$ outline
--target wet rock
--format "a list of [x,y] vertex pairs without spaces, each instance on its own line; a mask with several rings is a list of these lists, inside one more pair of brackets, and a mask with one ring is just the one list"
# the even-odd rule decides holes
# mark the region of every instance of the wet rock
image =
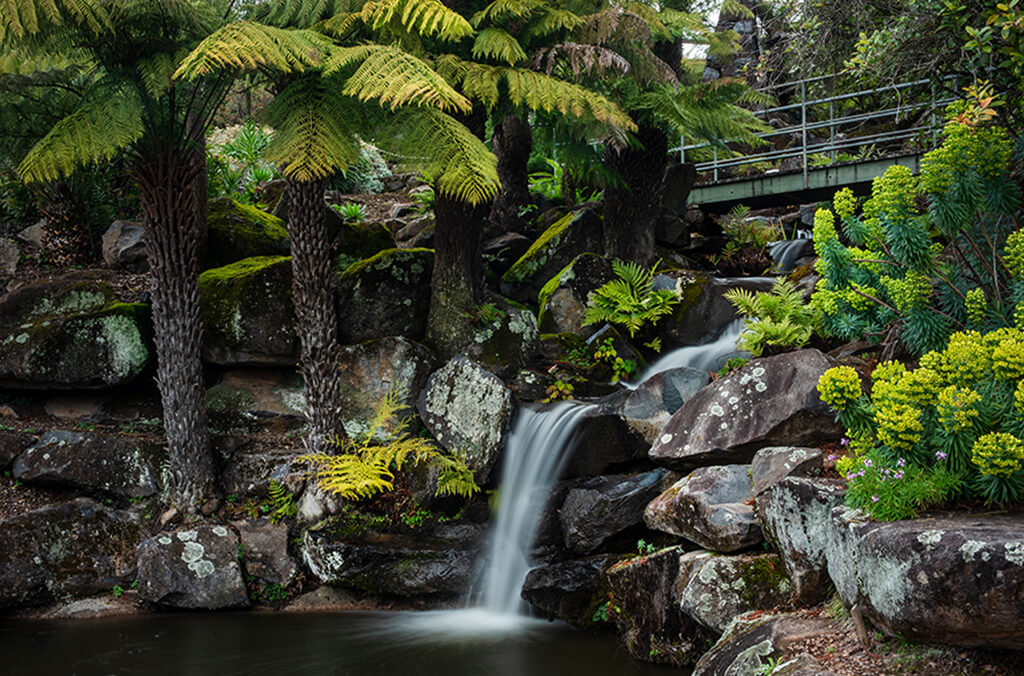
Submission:
[[575,258],[544,285],[538,296],[539,309],[538,322],[540,331],[544,333],[573,333],[587,336],[595,332],[600,326],[595,324],[584,328],[583,321],[590,294],[604,284],[616,278],[610,259],[596,254],[586,253]]
[[391,391],[396,392],[400,403],[410,411],[414,410],[417,399],[436,363],[433,353],[427,348],[402,337],[388,337],[343,347],[340,354],[339,365],[343,423],[350,438],[359,438],[365,433],[367,424],[373,417],[378,406]]
[[296,323],[292,301],[292,273],[290,256],[247,258],[223,267],[206,270],[199,276],[200,308],[204,331],[202,352],[205,362],[223,366],[256,365],[293,366],[298,359],[299,346],[295,328]]
[[649,457],[657,463],[679,471],[713,464],[749,462],[758,449],[773,445],[815,445],[839,438],[844,431],[818,395],[817,380],[832,364],[819,350],[806,349],[781,355],[753,360],[743,367],[703,389],[676,412],[650,450]]
[[35,443],[35,438],[29,435],[10,431],[0,430],[0,470],[5,470],[12,461],[21,453]]
[[661,318],[656,327],[657,334],[662,340],[665,350],[687,345],[697,345],[721,334],[738,316],[734,307],[723,296],[726,291],[736,288],[742,288],[754,291],[768,291],[774,279],[768,278],[710,278],[701,274],[688,271],[671,273],[675,288],[680,292],[680,303],[676,305],[671,315]]
[[604,406],[609,406],[631,429],[642,437],[648,445],[655,442],[673,414],[684,404],[711,381],[710,374],[706,371],[685,367],[672,369],[656,374],[639,384],[636,388],[611,395],[598,402]]
[[217,428],[234,429],[276,423],[282,428],[289,428],[301,424],[305,406],[302,377],[291,370],[256,369],[239,369],[225,372],[219,382],[207,389],[205,397],[211,423]]
[[649,447],[649,443],[622,418],[613,405],[599,405],[587,409],[578,423],[571,441],[572,446],[561,470],[560,478],[597,476],[606,473],[609,469],[622,466],[644,458]]
[[215,609],[248,606],[249,601],[239,562],[239,538],[232,528],[222,525],[201,524],[197,526],[164,532],[144,540],[138,549],[139,596],[145,600],[170,607],[197,609]]
[[104,265],[111,268],[142,272],[148,270],[148,264],[146,256],[145,231],[141,223],[119,220],[113,222],[102,236],[101,252]]
[[[738,618],[707,653],[702,656],[695,666],[692,676],[735,676],[765,673],[765,667],[771,659],[778,658],[786,652],[789,647],[802,640],[831,633],[829,622],[825,619],[795,615],[764,615],[751,619]],[[815,669],[808,673],[823,676],[830,676],[831,672],[820,669]],[[795,674],[790,665],[778,673]],[[803,665],[808,665],[807,660],[802,658]]]
[[793,590],[781,561],[776,554],[757,554],[722,556],[702,551],[684,554],[680,559],[679,604],[683,612],[716,634],[723,633],[734,618],[754,610],[769,610],[787,602]]
[[828,575],[826,554],[829,544],[831,525],[831,509],[843,503],[845,491],[837,482],[818,479],[788,477],[773,484],[757,495],[757,510],[766,536],[774,545],[782,559],[799,601],[807,606],[825,601],[833,585]]
[[224,266],[246,258],[289,255],[290,249],[287,232],[282,220],[255,207],[243,204],[227,197],[210,200],[208,210],[208,235],[206,257],[206,267]]
[[820,449],[814,448],[783,446],[763,448],[756,453],[751,464],[751,476],[753,492],[757,495],[787,476],[820,476],[823,469],[823,455]]
[[521,283],[529,280],[537,289],[569,264],[574,258],[583,253],[601,251],[600,231],[600,218],[592,209],[584,208],[565,215],[545,230],[520,259],[516,261],[503,277],[506,282]]
[[624,561],[611,567],[606,574],[611,594],[611,601],[616,610],[612,614],[630,654],[638,660],[670,664],[676,666],[691,664],[711,642],[705,632],[679,609],[675,593],[680,557],[683,552],[682,547],[671,547],[649,555]]
[[665,470],[660,469],[641,474],[628,475],[602,476],[587,480],[569,491],[561,508],[560,519],[563,541],[569,549],[582,554],[588,554],[598,549],[603,543],[616,534],[644,522],[644,507],[661,491]]
[[495,464],[506,437],[514,404],[511,393],[498,378],[464,357],[457,356],[431,375],[416,405],[422,421],[441,445],[463,459],[473,471],[478,483],[485,483]]
[[143,526],[136,515],[120,510],[109,509],[87,498],[79,498],[68,502],[51,505],[0,521],[0,608],[38,605],[67,598],[82,597],[109,591],[114,584],[128,585],[134,579],[136,570],[135,549],[144,536]]
[[961,514],[882,523],[868,521],[861,512],[837,506],[832,511],[832,528],[827,552],[828,570],[840,597],[848,607],[858,605],[866,621],[886,634],[907,640],[944,643],[949,645],[1024,650],[1024,637],[1019,629],[1024,621],[1024,604],[1019,591],[1024,585],[1024,518],[1023,514],[983,515]]
[[403,336],[414,341],[422,339],[425,332],[430,295],[430,282],[433,266],[433,250],[414,249],[389,249],[348,267],[338,277],[339,340],[345,345],[391,336]]
[[88,389],[114,386],[132,381],[149,365],[152,353],[147,305],[119,303],[108,284],[79,276],[26,284],[0,298],[0,386],[31,389]]
[[528,574],[522,588],[522,598],[544,613],[549,618],[562,620],[577,628],[586,629],[595,626],[594,613],[607,599],[607,585],[604,574],[605,570],[620,559],[620,555],[602,554],[594,556],[555,563],[534,568]]
[[268,497],[271,480],[283,485],[292,493],[299,493],[304,486],[305,478],[305,466],[293,462],[298,451],[291,449],[272,449],[270,450],[248,451],[238,450],[231,454],[221,471],[221,479],[226,495],[237,499],[249,497],[263,499]]
[[294,560],[288,555],[288,530],[286,525],[282,523],[274,524],[266,519],[231,522],[239,534],[243,555],[243,563],[246,573],[257,578],[284,586],[288,585],[293,581],[298,570]]
[[376,595],[411,597],[452,596],[464,594],[468,589],[485,536],[485,527],[477,524],[449,523],[427,532],[418,533],[414,536],[379,535],[371,541],[349,542],[339,539],[328,532],[309,530],[303,538],[303,555],[305,563],[316,576],[325,583],[358,589]]
[[648,528],[684,537],[706,549],[722,552],[733,552],[751,547],[762,542],[762,532],[752,506],[753,496],[747,464],[699,468],[674,484],[655,499],[647,506],[644,516]]
[[485,326],[474,329],[471,340],[464,350],[465,356],[492,372],[500,376],[509,376],[532,361],[538,352],[539,344],[539,335],[536,318],[531,311],[505,304],[499,316]]
[[164,451],[159,445],[121,437],[56,430],[43,434],[39,441],[19,456],[13,467],[14,477],[21,481],[75,488],[88,491],[101,491],[129,498],[139,498],[154,495],[158,490],[157,476]]

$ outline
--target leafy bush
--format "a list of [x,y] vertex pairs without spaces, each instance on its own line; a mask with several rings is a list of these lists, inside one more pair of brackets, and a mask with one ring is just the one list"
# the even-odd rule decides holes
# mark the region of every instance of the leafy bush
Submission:
[[728,291],[723,295],[744,317],[744,330],[738,342],[738,348],[749,352],[755,357],[761,356],[767,348],[774,353],[804,346],[811,337],[817,322],[816,312],[813,307],[804,303],[802,292],[784,278],[779,278],[770,292],[753,292],[739,287]]
[[759,273],[770,267],[770,259],[768,255],[768,246],[771,242],[785,239],[785,233],[780,223],[758,218],[748,218],[750,209],[744,205],[737,205],[725,216],[718,220],[727,240],[721,253],[711,257],[711,263],[724,269]]
[[212,133],[207,142],[207,184],[209,197],[228,196],[247,204],[255,204],[260,183],[280,178],[281,174],[275,166],[264,160],[264,154],[271,141],[271,132],[251,120],[243,125],[221,129]]
[[379,148],[360,140],[360,158],[341,175],[333,179],[329,184],[329,188],[348,194],[381,193],[385,188],[385,180],[392,177],[392,173]]
[[678,292],[674,289],[653,289],[653,279],[657,264],[648,270],[634,262],[612,261],[613,270],[618,278],[603,285],[594,291],[585,312],[583,326],[609,322],[626,327],[632,337],[645,325],[654,325],[663,316],[671,313],[673,308],[680,300]]
[[332,205],[332,208],[342,216],[346,222],[360,223],[364,221],[367,213],[366,206],[362,204],[354,202],[347,202],[341,205]]
[[560,163],[554,159],[546,158],[548,169],[529,173],[529,190],[533,193],[541,195],[554,202],[576,205],[601,199],[603,193],[599,190],[575,187],[570,189],[570,195],[564,195],[566,183],[574,184],[578,181],[570,181],[567,169]]

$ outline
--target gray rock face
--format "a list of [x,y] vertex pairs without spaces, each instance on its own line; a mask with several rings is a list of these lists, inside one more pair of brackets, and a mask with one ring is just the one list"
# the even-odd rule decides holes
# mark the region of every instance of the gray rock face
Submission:
[[418,400],[417,407],[422,421],[442,446],[463,458],[473,471],[478,483],[486,482],[503,446],[513,408],[512,394],[498,378],[475,363],[463,357],[455,357],[430,377]]
[[968,646],[1024,650],[1024,636],[1019,629],[1024,623],[1024,602],[1019,591],[1024,585],[1024,515],[960,515],[882,523],[867,521],[861,513],[841,506],[832,509],[832,528],[827,556],[829,573],[841,598],[848,606],[859,605],[867,621],[884,632],[913,640]]
[[[740,618],[735,621],[708,652],[703,655],[694,667],[693,676],[752,676],[763,673],[763,666],[785,653],[789,646],[802,639],[830,633],[829,621],[819,618],[810,618],[797,615],[770,615],[747,620]],[[799,669],[811,669],[802,673],[824,676],[835,676],[828,672],[809,664],[806,659],[802,659]],[[801,673],[790,668],[799,666],[793,663],[774,673],[793,674]]]
[[434,255],[431,249],[388,249],[349,267],[338,277],[339,340],[345,345],[391,336],[403,336],[414,341],[422,339],[425,332]]
[[783,446],[763,448],[756,453],[751,464],[751,475],[753,492],[757,495],[787,476],[819,476],[823,469],[823,455],[821,449]]
[[610,568],[606,574],[614,606],[619,610],[612,614],[629,652],[636,659],[670,664],[680,666],[691,663],[712,642],[702,629],[680,611],[675,590],[682,547],[671,547],[647,556],[626,560]]
[[755,554],[731,556],[719,556],[704,552],[689,552],[680,559],[679,602],[682,611],[710,630],[719,634],[723,633],[734,618],[754,610],[768,610],[786,602],[793,590],[780,559],[776,554]]
[[127,512],[107,508],[89,499],[79,498],[68,502],[51,505],[0,521],[0,608],[37,605],[63,599],[87,596],[102,592],[109,592],[114,584],[128,585],[134,577],[136,568],[135,550],[145,533],[138,517]]
[[343,421],[346,432],[351,438],[359,438],[365,431],[365,426],[373,417],[376,408],[388,393],[393,390],[398,393],[399,401],[410,410],[414,409],[418,397],[436,363],[433,353],[426,347],[401,337],[388,337],[341,348],[339,365]]
[[20,250],[16,243],[12,240],[5,237],[0,237],[0,282],[5,282],[9,279],[14,277],[16,273],[20,257]]
[[642,474],[603,476],[590,479],[569,491],[561,509],[560,520],[563,539],[566,546],[573,551],[583,554],[594,552],[607,540],[616,534],[643,523],[644,508],[661,490],[665,470],[659,469]]
[[257,365],[291,366],[298,360],[298,340],[295,329],[296,323],[292,301],[292,273],[290,256],[247,258],[226,266],[204,271],[199,277],[200,308],[204,331],[202,352],[205,362],[224,366]]
[[37,443],[20,455],[14,465],[13,474],[18,480],[76,488],[91,491],[101,491],[129,498],[149,497],[158,491],[157,476],[164,451],[160,446],[119,437],[56,430],[44,434]]
[[700,391],[677,411],[650,450],[649,457],[657,463],[679,471],[712,464],[749,462],[759,448],[774,445],[814,445],[840,437],[843,431],[820,398],[816,388],[819,376],[832,365],[824,355],[813,348],[771,357],[757,359]]
[[649,528],[685,537],[706,549],[722,552],[733,552],[754,546],[762,541],[762,532],[752,506],[753,496],[747,465],[729,465],[697,469],[677,482],[652,501],[645,510],[644,519]]
[[266,581],[286,586],[293,581],[298,570],[294,560],[288,555],[288,529],[284,523],[274,524],[266,519],[231,522],[239,535],[244,556],[243,560],[245,569],[248,574]]
[[475,330],[471,342],[463,349],[466,356],[497,375],[505,377],[512,375],[520,368],[530,363],[536,355],[539,348],[539,335],[536,318],[531,311],[507,306],[504,310],[504,316],[487,326]]
[[139,596],[148,601],[172,607],[196,609],[215,609],[248,606],[249,602],[239,562],[239,538],[232,528],[222,525],[201,524],[195,527],[161,533],[142,542],[138,549]]
[[0,470],[5,470],[15,457],[31,446],[35,442],[34,438],[28,435],[9,431],[0,431]]
[[474,524],[445,524],[434,532],[413,536],[383,535],[375,538],[373,542],[353,542],[337,541],[328,533],[307,530],[303,542],[303,555],[305,563],[324,583],[355,588],[375,594],[408,597],[452,596],[467,592],[484,539],[485,527]]
[[842,504],[845,491],[839,483],[816,479],[791,477],[779,480],[757,496],[757,510],[767,538],[774,544],[782,559],[797,596],[802,603],[812,605],[824,601],[832,586],[828,576],[826,555],[830,538],[832,508]]
[[572,333],[587,336],[599,329],[599,325],[584,327],[583,321],[590,294],[604,284],[616,278],[612,268],[611,261],[603,256],[588,253],[578,256],[546,283],[539,294],[539,311],[538,324],[542,333]]
[[152,352],[149,339],[149,322],[147,305],[118,303],[109,284],[80,277],[70,277],[24,285],[0,298],[0,386],[34,389],[88,389],[113,386],[131,382],[149,363]]
[[604,571],[619,559],[618,555],[603,554],[580,559],[570,560],[534,568],[528,574],[522,588],[522,598],[540,610],[549,618],[560,619],[576,627],[585,629],[594,627],[593,614],[606,599],[607,588],[604,576]]
[[273,480],[285,486],[291,493],[299,493],[304,485],[304,466],[293,462],[297,454],[294,449],[272,449],[252,452],[239,450],[231,454],[221,471],[221,478],[226,495],[233,495],[237,498],[250,497],[262,499],[268,497],[270,481]]
[[656,441],[674,413],[687,401],[712,381],[709,372],[687,367],[681,367],[658,373],[646,380],[634,389],[614,394],[601,400],[602,405],[611,407],[626,423],[633,431],[642,436],[648,445],[652,444]]
[[117,220],[113,222],[102,236],[102,258],[105,265],[110,268],[131,270],[137,272],[144,272],[149,268],[146,256],[145,232],[144,227],[141,223]]

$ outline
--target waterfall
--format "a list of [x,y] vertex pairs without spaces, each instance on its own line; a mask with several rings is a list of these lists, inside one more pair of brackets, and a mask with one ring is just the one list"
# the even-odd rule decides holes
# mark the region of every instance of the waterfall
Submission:
[[780,272],[788,272],[792,270],[797,259],[802,256],[808,255],[809,249],[813,250],[808,244],[808,240],[812,239],[812,230],[801,229],[795,232],[795,238],[791,240],[780,241],[771,243],[769,247],[769,255],[775,264],[776,269]]
[[723,365],[727,357],[738,354],[736,342],[743,329],[744,324],[742,319],[737,319],[727,326],[718,338],[708,343],[681,347],[662,356],[650,366],[634,384],[627,385],[630,389],[634,389],[656,374],[676,368],[689,367],[707,371],[718,369]]

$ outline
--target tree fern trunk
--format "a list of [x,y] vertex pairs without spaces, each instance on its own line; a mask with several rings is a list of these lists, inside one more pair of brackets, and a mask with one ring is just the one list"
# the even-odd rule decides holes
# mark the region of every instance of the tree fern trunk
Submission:
[[655,229],[662,199],[664,170],[667,163],[668,141],[664,133],[657,128],[641,125],[636,135],[642,147],[629,147],[621,149],[607,148],[604,155],[605,161],[620,174],[627,187],[606,189],[604,193],[604,230],[603,235],[605,255],[648,265],[655,260]]
[[145,216],[147,248],[151,279],[152,312],[157,354],[157,381],[161,395],[165,432],[168,443],[174,505],[188,512],[195,512],[208,500],[214,497],[215,468],[207,428],[201,355],[202,329],[199,308],[198,273],[199,216],[205,195],[199,193],[197,177],[205,167],[202,151],[174,153],[140,160],[136,165],[134,175],[140,189],[140,200]]
[[532,148],[532,132],[529,124],[514,114],[509,114],[495,128],[492,140],[492,149],[498,159],[497,169],[502,188],[490,212],[489,220],[495,227],[503,232],[523,232],[523,219],[519,214],[520,207],[530,202],[528,167],[529,158]]
[[297,181],[289,179],[286,184],[286,194],[289,206],[288,227],[291,242],[293,281],[292,287],[301,355],[301,368],[305,384],[306,413],[308,428],[305,443],[309,452],[329,452],[333,447],[325,442],[333,436],[344,436],[340,410],[338,320],[331,269],[330,248],[323,197],[326,181]]

